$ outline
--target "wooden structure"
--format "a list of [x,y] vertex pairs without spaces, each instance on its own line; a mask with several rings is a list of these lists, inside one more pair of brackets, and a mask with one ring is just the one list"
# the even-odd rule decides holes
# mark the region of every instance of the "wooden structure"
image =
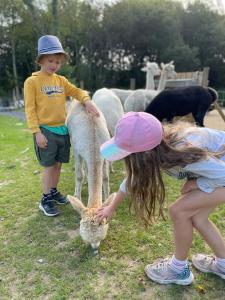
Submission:
[[[175,88],[191,86],[197,86],[195,85],[202,86],[208,86],[209,80],[208,82],[209,71],[209,67],[206,67],[201,71],[187,72],[177,73],[177,75],[175,79],[168,79],[166,84],[166,88],[171,89],[171,88]],[[155,80],[155,84],[157,88],[159,81],[159,80]]]

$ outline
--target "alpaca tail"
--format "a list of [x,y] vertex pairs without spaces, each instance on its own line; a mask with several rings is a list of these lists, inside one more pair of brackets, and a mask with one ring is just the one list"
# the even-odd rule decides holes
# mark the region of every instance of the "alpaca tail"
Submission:
[[216,90],[212,88],[208,87],[207,88],[207,89],[210,94],[212,98],[212,103],[217,100],[218,100],[218,94]]

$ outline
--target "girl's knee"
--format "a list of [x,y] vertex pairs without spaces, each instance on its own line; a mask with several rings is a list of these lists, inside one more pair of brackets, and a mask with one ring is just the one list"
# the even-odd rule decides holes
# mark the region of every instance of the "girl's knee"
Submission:
[[168,211],[170,216],[173,221],[177,220],[181,220],[185,218],[187,214],[187,212],[185,212],[182,208],[182,206],[177,204],[178,203],[174,203],[169,206]]
[[176,203],[172,204],[168,207],[168,209],[169,215],[173,221],[173,219],[174,219],[178,219],[177,218],[179,214],[179,209],[177,207]]

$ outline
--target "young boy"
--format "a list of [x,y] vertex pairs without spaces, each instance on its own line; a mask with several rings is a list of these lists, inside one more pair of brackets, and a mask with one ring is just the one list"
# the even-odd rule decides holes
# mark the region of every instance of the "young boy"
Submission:
[[39,207],[47,216],[57,216],[59,212],[55,205],[55,201],[58,204],[67,204],[67,200],[57,189],[57,185],[59,181],[62,163],[69,163],[70,147],[70,141],[68,131],[65,125],[66,113],[66,97],[71,96],[75,98],[85,106],[87,113],[89,113],[94,117],[98,117],[98,113],[93,105],[87,92],[78,88],[72,84],[64,77],[56,74],[63,63],[67,60],[68,56],[65,52],[59,40],[56,36],[46,35],[40,38],[38,42],[38,51],[37,62],[41,67],[40,71],[32,73],[32,76],[26,79],[24,86],[25,109],[28,126],[33,134],[36,155],[39,162],[43,169],[42,183],[43,187],[43,195],[40,202]]

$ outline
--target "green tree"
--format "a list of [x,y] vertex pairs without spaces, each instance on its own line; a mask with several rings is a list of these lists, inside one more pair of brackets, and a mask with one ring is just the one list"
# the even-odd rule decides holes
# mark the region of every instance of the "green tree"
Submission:
[[204,5],[200,3],[195,3],[194,5],[190,5],[187,10],[184,14],[182,20],[183,20],[182,33],[185,41],[190,47],[194,47],[198,49],[198,56],[200,63],[201,69],[205,66],[210,66],[210,84],[219,87],[224,86],[225,78],[225,15],[220,15],[215,12],[210,10]]
[[0,96],[14,89],[18,95],[22,90],[24,79],[36,69],[35,58],[37,54],[37,41],[40,36],[46,34],[57,34],[70,56],[70,65],[66,65],[62,70],[63,74],[78,85],[83,81],[86,89],[93,91],[103,86],[112,87],[114,86],[128,88],[131,76],[136,79],[136,87],[144,87],[145,74],[140,71],[145,58],[159,63],[174,60],[177,71],[190,71],[209,66],[210,70],[210,85],[217,87],[224,87],[225,77],[225,16],[217,14],[201,3],[190,4],[186,10],[177,2],[166,0],[121,0],[112,5],[102,5],[100,0],[93,1],[89,0],[84,1],[76,0],[45,0],[41,1],[29,0],[0,0]]
[[[132,0],[124,0],[113,6],[106,9],[104,13],[104,17],[102,26],[105,32],[106,48],[113,52],[117,57],[119,54],[117,49],[121,49],[120,54],[123,56],[117,60],[124,61],[123,57],[127,57],[130,58],[130,69],[129,76],[131,77],[135,76],[137,80],[138,86],[144,83],[144,75],[140,70],[144,58],[147,57],[153,61],[161,62],[167,49],[174,48],[174,44],[182,42],[182,37],[180,33],[180,21],[179,14],[182,10],[181,4],[169,1],[143,0],[138,1]],[[171,59],[176,61],[171,52]],[[120,69],[124,69],[122,65]]]
[[[24,13],[22,7],[23,3],[19,0],[11,2],[6,1],[2,0],[0,3],[1,19],[2,23],[1,24],[2,28],[4,28],[4,34],[2,42],[2,47],[6,49],[6,48],[10,49],[10,55],[11,65],[8,70],[11,70],[13,79],[9,81],[13,88],[14,101],[19,100],[20,96],[19,85],[19,81],[17,68],[17,64],[16,47],[18,40],[18,28],[22,21],[21,15]],[[5,52],[7,58],[9,58],[7,53]]]

